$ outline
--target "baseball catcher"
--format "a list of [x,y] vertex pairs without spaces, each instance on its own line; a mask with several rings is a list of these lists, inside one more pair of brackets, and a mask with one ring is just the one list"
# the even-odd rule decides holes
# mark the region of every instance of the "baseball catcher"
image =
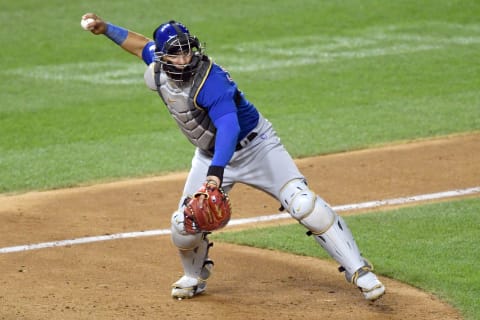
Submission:
[[373,272],[370,264],[363,258],[350,230],[343,219],[319,196],[310,189],[305,178],[299,170],[277,135],[272,125],[247,98],[227,71],[207,56],[201,43],[182,23],[172,20],[161,24],[155,29],[151,38],[105,21],[93,13],[83,15],[84,27],[97,35],[102,34],[126,51],[143,60],[147,66],[144,75],[145,85],[159,95],[172,118],[185,136],[195,147],[192,163],[178,207],[171,217],[171,240],[178,250],[184,273],[172,286],[171,296],[177,299],[191,298],[204,292],[214,264],[209,257],[209,250],[212,245],[207,238],[210,232],[223,227],[228,223],[231,213],[230,203],[227,194],[236,183],[247,184],[274,197],[291,216],[306,228],[318,244],[338,262],[348,281],[359,288],[367,300],[376,300],[384,294],[386,288]]

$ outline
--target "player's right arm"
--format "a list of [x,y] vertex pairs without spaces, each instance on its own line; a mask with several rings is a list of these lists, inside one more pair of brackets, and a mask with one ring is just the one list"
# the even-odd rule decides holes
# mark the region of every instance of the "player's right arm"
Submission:
[[105,21],[100,17],[93,13],[87,13],[82,16],[82,20],[83,19],[91,18],[95,20],[89,24],[89,28],[91,28],[91,32],[96,35],[103,34],[122,48],[126,51],[142,59],[142,53],[145,47],[149,42],[153,41],[145,36],[127,29],[114,25]]

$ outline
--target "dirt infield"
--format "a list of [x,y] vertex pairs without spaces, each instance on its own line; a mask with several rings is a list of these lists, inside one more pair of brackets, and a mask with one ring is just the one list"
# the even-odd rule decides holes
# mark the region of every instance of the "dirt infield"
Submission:
[[[168,236],[152,236],[0,254],[0,319],[248,319],[461,319],[457,311],[429,294],[393,280],[382,278],[387,287],[387,296],[374,303],[365,302],[359,292],[344,281],[334,262],[220,243],[216,243],[210,254],[215,261],[215,271],[206,294],[191,300],[175,301],[170,298],[170,286],[181,274],[180,264]],[[176,205],[186,175],[182,173],[164,176],[68,189],[0,197],[0,248],[83,237],[145,230],[168,229],[170,216]],[[311,187],[333,205],[338,205],[475,187],[480,186],[480,134],[475,134],[385,147],[376,149],[297,160],[299,167],[309,180]],[[234,219],[276,213],[279,204],[260,192],[238,184],[231,194],[235,212]]]

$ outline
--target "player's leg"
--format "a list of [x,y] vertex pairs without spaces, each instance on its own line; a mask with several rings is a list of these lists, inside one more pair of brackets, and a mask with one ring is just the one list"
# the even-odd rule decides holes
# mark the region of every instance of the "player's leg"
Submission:
[[288,182],[280,191],[280,201],[287,211],[297,220],[308,229],[318,243],[341,265],[340,270],[345,272],[346,279],[361,290],[365,298],[372,301],[377,299],[384,294],[385,288],[372,271],[372,266],[363,258],[351,232],[344,220],[334,212],[330,206],[322,199],[311,191],[306,184],[304,179],[295,179]]
[[[385,288],[371,271],[372,268],[361,255],[357,245],[345,221],[333,211],[327,203],[309,189],[303,176],[299,171],[293,160],[282,144],[268,121],[262,121],[263,125],[259,125],[259,134],[255,140],[243,150],[234,156],[223,181],[228,181],[228,176],[233,172],[236,180],[253,186],[270,194],[278,199],[291,215],[309,230],[314,236],[316,241],[342,266],[348,281],[361,288],[366,299],[373,300],[383,295]],[[245,162],[245,157],[249,158]]]
[[195,295],[202,293],[206,288],[206,282],[212,273],[213,261],[208,256],[209,248],[213,245],[207,238],[208,233],[200,233],[193,235],[188,235],[184,234],[183,225],[183,213],[179,214],[175,213],[172,218],[172,242],[177,246],[179,255],[184,271],[184,275],[172,285],[171,297],[179,299],[191,298]]
[[208,256],[209,249],[213,245],[208,239],[208,233],[189,234],[185,232],[184,225],[184,216],[183,211],[185,199],[198,190],[204,181],[208,167],[209,159],[197,151],[192,161],[192,166],[185,185],[182,198],[179,203],[177,211],[173,213],[171,223],[171,236],[173,244],[178,248],[179,255],[184,271],[184,275],[172,285],[172,297],[179,299],[190,298],[205,291],[206,287],[206,281],[212,273],[213,262]]

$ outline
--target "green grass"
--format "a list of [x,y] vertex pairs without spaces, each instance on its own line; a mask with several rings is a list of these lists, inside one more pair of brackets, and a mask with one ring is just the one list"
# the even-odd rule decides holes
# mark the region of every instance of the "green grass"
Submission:
[[188,169],[193,149],[178,130],[155,93],[148,90],[143,83],[143,63],[120,49],[108,39],[93,36],[80,28],[79,21],[83,12],[94,11],[111,21],[148,35],[158,24],[172,18],[185,22],[196,35],[207,44],[207,52],[219,63],[228,69],[246,94],[273,123],[289,151],[295,158],[369,147],[399,141],[480,130],[480,65],[478,55],[480,47],[480,4],[475,1],[357,1],[222,1],[166,1],[160,6],[170,11],[152,10],[151,1],[94,1],[75,2],[22,0],[0,4],[1,29],[13,31],[0,33],[2,45],[0,96],[0,192],[15,192],[62,187],[132,176],[147,176]]
[[[480,295],[480,273],[477,268],[480,260],[480,249],[478,245],[480,218],[480,198],[432,204],[374,213],[345,217],[364,256],[373,262],[379,274],[405,282],[433,293],[458,308],[469,319],[477,319],[480,314],[480,306],[477,302]],[[229,242],[287,252],[296,254],[330,259],[324,250],[311,238],[304,235],[306,230],[298,224],[284,226],[252,229],[239,232],[224,232],[215,235],[214,240]]]

